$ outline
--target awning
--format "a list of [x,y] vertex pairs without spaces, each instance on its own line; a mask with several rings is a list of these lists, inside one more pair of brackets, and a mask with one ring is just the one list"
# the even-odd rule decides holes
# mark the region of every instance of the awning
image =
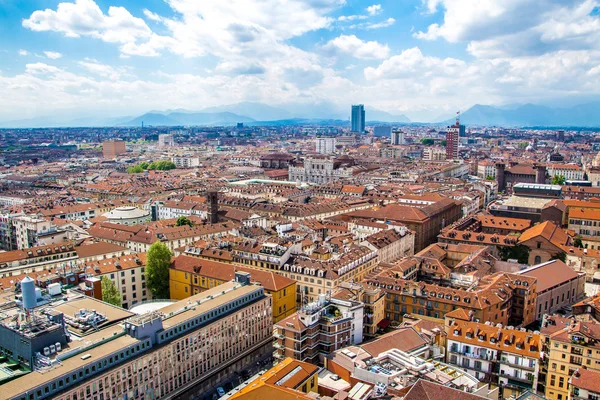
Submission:
[[387,319],[383,319],[376,325],[379,327],[383,329],[387,328],[391,323],[392,322]]

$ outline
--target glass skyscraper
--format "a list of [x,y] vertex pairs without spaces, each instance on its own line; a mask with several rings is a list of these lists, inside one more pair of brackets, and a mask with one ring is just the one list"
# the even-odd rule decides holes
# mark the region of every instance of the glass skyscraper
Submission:
[[365,112],[363,103],[356,105],[352,105],[351,114],[351,131],[356,132],[363,133],[365,130]]

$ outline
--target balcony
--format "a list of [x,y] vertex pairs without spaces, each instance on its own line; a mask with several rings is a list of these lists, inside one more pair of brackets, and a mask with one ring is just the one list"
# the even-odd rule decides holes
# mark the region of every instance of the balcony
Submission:
[[534,371],[535,369],[535,364],[534,366],[518,364],[511,362],[507,359],[506,358],[502,358],[501,363],[505,365],[509,366],[513,368],[521,369],[530,371]]

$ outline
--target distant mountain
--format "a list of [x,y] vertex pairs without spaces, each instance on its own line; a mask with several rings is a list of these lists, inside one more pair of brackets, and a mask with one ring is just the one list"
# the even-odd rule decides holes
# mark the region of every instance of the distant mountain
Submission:
[[[578,126],[585,127],[600,126],[600,102],[594,102],[574,106],[567,108],[555,108],[537,105],[529,104],[508,108],[503,108],[485,105],[475,105],[460,115],[461,123],[468,125],[505,126]],[[454,119],[449,119],[441,122],[447,124],[453,123]]]
[[0,122],[0,128],[40,128],[63,127],[102,127],[117,126],[132,119],[134,117],[128,116],[126,117],[110,117],[106,118],[94,117],[80,117],[75,119],[56,117],[40,117],[10,121]]
[[385,122],[389,123],[398,122],[409,123],[412,121],[404,115],[393,115],[390,113],[381,110],[370,108],[365,108],[365,114],[367,122]]
[[185,110],[180,110],[177,112],[171,112],[167,114],[158,113],[154,112],[148,113],[121,124],[125,126],[141,126],[142,122],[147,126],[172,126],[195,125],[204,125],[208,126],[217,125],[232,125],[238,122],[252,122],[254,119],[228,112],[218,112],[214,113],[202,112],[189,112]]
[[206,108],[200,111],[203,113],[218,113],[227,112],[248,117],[257,121],[269,121],[289,119],[295,117],[290,111],[261,103],[247,102],[242,102],[240,103]]

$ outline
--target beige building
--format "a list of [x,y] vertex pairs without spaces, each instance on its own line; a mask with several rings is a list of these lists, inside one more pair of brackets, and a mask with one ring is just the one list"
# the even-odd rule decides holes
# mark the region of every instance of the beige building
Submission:
[[126,153],[126,142],[118,140],[120,141],[106,141],[102,143],[103,153],[103,157],[108,159],[115,158],[119,155]]

